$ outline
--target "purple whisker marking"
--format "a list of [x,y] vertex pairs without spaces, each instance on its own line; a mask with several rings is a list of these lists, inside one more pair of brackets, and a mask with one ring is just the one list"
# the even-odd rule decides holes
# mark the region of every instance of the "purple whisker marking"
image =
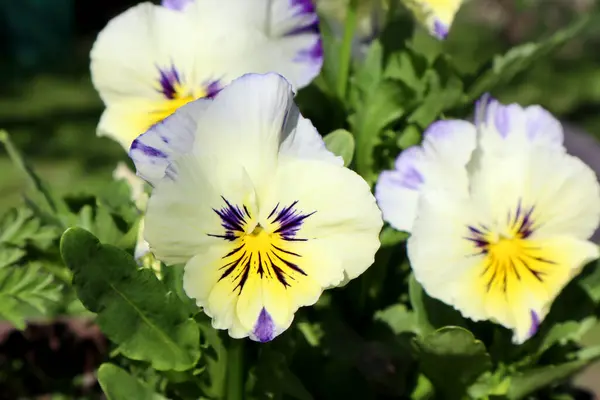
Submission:
[[146,156],[150,157],[165,158],[169,157],[165,153],[155,148],[149,146],[142,143],[140,139],[137,139],[133,141],[133,142],[130,149],[131,151],[136,150],[143,152]]
[[540,321],[539,317],[535,311],[532,310],[530,311],[531,315],[532,323],[530,329],[528,333],[528,337],[530,337],[534,335],[538,330],[540,325]]
[[276,204],[276,205],[270,213],[267,218],[268,219],[270,219],[272,216],[277,210],[279,206],[279,203]]
[[206,90],[206,97],[213,99],[222,89],[223,88],[220,83],[219,80],[217,80],[210,82],[206,87],[205,92]]
[[307,276],[307,275],[302,269],[298,267],[298,265],[286,260],[277,254],[276,252],[272,252],[274,255],[288,267],[293,270],[305,276]]
[[275,326],[274,322],[272,318],[263,306],[256,323],[254,327],[253,334],[259,342],[263,343],[271,341],[275,336]]
[[244,205],[244,211],[237,206],[230,203],[225,197],[220,196],[227,205],[220,209],[212,209],[221,219],[221,225],[225,230],[225,234],[208,234],[208,236],[222,238],[229,241],[233,241],[246,231],[244,231],[244,225],[247,223],[246,218],[246,214],[250,219],[250,213]]
[[181,81],[180,76],[175,66],[170,66],[172,67],[166,69],[158,68],[160,76],[159,78],[159,82],[161,86],[160,92],[168,99],[175,99],[178,95],[176,85],[180,85]]
[[298,51],[293,61],[300,62],[321,62],[323,58],[323,48],[322,41],[319,39],[311,48]]
[[296,199],[292,204],[277,211],[279,205],[278,203],[269,215],[269,219],[271,219],[275,213],[275,218],[270,222],[279,224],[279,227],[272,233],[277,233],[285,240],[302,240],[295,238],[305,219],[313,215],[316,211],[306,214],[304,214],[294,208],[298,202]]

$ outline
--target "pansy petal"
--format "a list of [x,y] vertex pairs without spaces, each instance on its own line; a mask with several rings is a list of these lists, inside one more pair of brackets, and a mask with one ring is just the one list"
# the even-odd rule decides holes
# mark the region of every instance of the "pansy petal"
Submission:
[[446,39],[455,16],[459,9],[463,0],[447,0],[443,1],[429,0],[403,0],[403,2],[408,8],[412,10],[416,18],[427,27],[432,35],[439,39]]
[[563,150],[562,144],[564,139],[562,126],[558,120],[551,115],[548,111],[537,105],[524,108],[517,104],[504,105],[492,98],[488,98],[483,105],[481,126],[484,143],[483,147],[497,148],[504,143],[507,148],[517,149],[529,144]]
[[303,117],[299,112],[297,107],[294,104],[288,113],[283,131],[283,140],[280,147],[279,152],[283,155],[308,159],[315,159],[331,163],[342,167],[344,162],[342,157],[336,156],[326,148],[325,144],[321,136],[314,127],[310,120]]
[[[169,67],[173,64],[194,67],[194,52],[190,52],[185,42],[180,39],[189,35],[191,26],[188,22],[190,20],[182,14],[169,9],[145,2],[131,8],[111,20],[100,33],[91,51],[91,71],[93,83],[103,100],[107,103],[135,98],[160,100],[162,95],[158,86],[159,67]],[[190,70],[181,70],[182,74],[190,73]]]
[[172,115],[151,127],[148,131],[134,140],[129,151],[129,155],[136,166],[137,174],[151,184],[155,184],[165,176],[168,167],[174,159],[190,151],[193,147],[197,125],[197,119],[210,105],[212,99],[199,99],[180,108]]
[[[251,2],[244,0],[206,0],[195,2],[194,6],[188,8],[185,12],[194,13],[197,23],[204,27],[210,34],[217,47],[201,49],[207,55],[216,54],[220,57],[212,57],[211,63],[214,67],[214,72],[220,72],[219,78],[226,82],[245,73],[263,73],[275,71],[281,74],[293,84],[294,88],[301,88],[308,85],[320,72],[323,60],[323,53],[318,24],[318,17],[313,3],[309,0],[256,0]],[[204,30],[195,38],[205,46],[206,39]],[[197,66],[204,71],[203,66]]]
[[176,179],[164,178],[157,183],[149,200],[145,221],[145,239],[149,242],[151,250],[156,257],[167,264],[186,262],[205,247],[220,243],[222,239],[211,236],[221,233],[223,222],[216,211],[231,212],[230,207],[245,207],[250,211],[256,207],[255,192],[251,181],[243,167],[221,158],[206,156],[203,162],[211,163],[214,169],[214,173],[205,169],[195,157],[188,154],[180,157],[176,160],[177,174]]
[[[261,220],[269,220],[268,214],[288,204],[295,204],[300,214],[311,216],[302,221],[302,228],[295,243],[294,252],[310,258],[314,263],[304,267],[307,275],[313,277],[325,287],[339,285],[342,274],[351,279],[357,277],[372,264],[374,255],[379,247],[378,234],[382,226],[381,213],[378,208],[366,182],[351,170],[318,161],[281,158],[275,184],[265,199],[259,200],[264,206],[261,210]],[[319,254],[328,259],[341,261],[341,269],[334,264],[329,266],[317,259]]]
[[383,172],[380,176],[375,189],[375,193],[385,221],[389,223],[396,229],[410,232],[415,217],[419,193],[423,186],[445,187],[467,189],[467,174],[465,169],[475,145],[476,132],[474,126],[468,122],[457,120],[446,120],[435,122],[425,131],[422,145],[412,147],[405,150],[397,157],[395,164],[395,170]]

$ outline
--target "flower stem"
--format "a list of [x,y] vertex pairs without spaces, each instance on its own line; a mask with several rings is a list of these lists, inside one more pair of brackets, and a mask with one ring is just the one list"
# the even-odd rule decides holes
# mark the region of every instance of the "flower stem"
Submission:
[[245,384],[244,373],[244,339],[230,339],[230,342],[227,354],[227,375],[226,382],[227,386],[226,391],[226,400],[244,400],[244,388]]
[[346,14],[346,18],[343,37],[340,50],[339,68],[337,86],[337,92],[341,100],[345,100],[348,83],[348,79],[351,60],[352,44],[357,22],[357,12],[358,0],[350,0],[349,3]]

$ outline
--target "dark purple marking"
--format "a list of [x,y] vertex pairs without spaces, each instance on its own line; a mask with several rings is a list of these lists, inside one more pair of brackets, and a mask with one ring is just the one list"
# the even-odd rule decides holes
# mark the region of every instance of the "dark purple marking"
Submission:
[[274,322],[272,318],[263,306],[254,328],[253,334],[259,342],[263,343],[271,341],[275,336],[275,326]]
[[318,63],[322,62],[323,56],[323,48],[322,41],[320,38],[311,48],[307,49],[300,50],[297,54],[294,61],[299,62],[314,62]]
[[181,78],[175,66],[171,66],[170,68],[164,69],[159,68],[159,72],[160,76],[159,81],[161,88],[159,91],[168,99],[174,99],[178,96],[175,86],[181,84]]
[[448,35],[449,31],[448,26],[447,26],[443,23],[437,19],[434,21],[433,32],[434,34],[437,38],[442,39],[446,39]]
[[539,317],[535,311],[531,310],[530,312],[531,314],[532,324],[528,333],[528,338],[533,336],[534,335],[535,335],[539,328],[540,324],[540,322]]
[[305,239],[300,239],[296,238],[296,235],[300,229],[305,219],[312,215],[317,211],[314,211],[308,214],[304,214],[294,208],[298,202],[297,200],[290,205],[279,210],[278,211],[279,205],[278,203],[269,215],[268,219],[270,219],[273,224],[278,223],[279,227],[272,233],[278,233],[283,240],[293,241],[294,240],[307,240]]
[[161,5],[166,8],[179,11],[183,10],[187,5],[193,2],[193,0],[162,0]]
[[220,235],[214,234],[208,234],[209,236],[222,238],[229,241],[233,241],[244,233],[244,225],[247,223],[246,216],[250,217],[248,211],[244,206],[243,211],[239,206],[231,204],[227,199],[221,196],[226,205],[220,209],[212,209],[221,219],[221,225],[225,230],[225,234]]
[[313,14],[317,11],[315,5],[312,0],[290,0],[290,3],[291,7],[297,10],[298,14]]
[[206,90],[206,97],[213,99],[222,89],[223,88],[220,83],[219,80],[214,80],[216,81],[211,81],[206,87],[205,92]]
[[131,151],[136,150],[143,152],[146,156],[150,157],[165,158],[169,157],[165,153],[159,150],[149,146],[142,143],[142,142],[139,138],[134,140],[132,144],[130,149]]

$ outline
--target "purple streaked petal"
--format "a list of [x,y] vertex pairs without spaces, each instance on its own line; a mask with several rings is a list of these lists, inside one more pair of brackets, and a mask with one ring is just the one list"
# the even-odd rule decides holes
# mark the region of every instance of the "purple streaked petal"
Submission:
[[181,85],[181,77],[175,66],[172,66],[168,68],[159,68],[159,76],[160,92],[168,99],[174,99],[181,94],[177,92],[177,88]]
[[498,104],[498,105],[495,109],[494,118],[494,122],[495,126],[501,137],[506,138],[510,131],[510,116],[508,108]]
[[262,343],[268,342],[272,340],[275,336],[275,331],[276,331],[274,322],[272,318],[265,308],[263,307],[260,313],[251,336],[251,338]]
[[433,24],[433,35],[439,39],[446,39],[449,33],[449,28],[448,26],[437,19],[436,18]]
[[290,0],[290,3],[293,9],[297,10],[298,15],[299,14],[312,14],[316,13],[316,9],[315,5],[312,0]]
[[293,61],[299,62],[314,63],[315,65],[319,65],[319,69],[322,64],[323,60],[323,46],[320,38],[315,42],[316,43],[307,49],[303,49],[299,51]]
[[214,98],[223,88],[223,87],[219,80],[214,80],[216,81],[211,81],[206,87],[205,92],[206,90],[206,97],[210,98]]
[[162,0],[161,5],[166,8],[174,10],[181,11],[188,5],[192,3],[195,0]]
[[403,151],[398,157],[395,162],[395,167],[399,174],[397,176],[399,185],[412,190],[418,190],[425,180],[423,174],[421,173],[419,163],[422,158],[422,148],[419,146],[413,146]]
[[207,99],[198,99],[179,108],[175,113],[154,125],[147,131],[134,140],[130,148],[129,155],[136,167],[137,175],[149,183],[154,185],[168,173],[172,177],[176,176],[176,169],[171,163],[172,159],[189,151],[193,145],[196,127],[196,121],[201,111],[213,100]]
[[528,333],[528,338],[533,337],[531,336],[535,335],[538,330],[540,325],[540,321],[539,317],[535,311],[531,309],[530,314],[531,312],[531,325],[530,329]]

